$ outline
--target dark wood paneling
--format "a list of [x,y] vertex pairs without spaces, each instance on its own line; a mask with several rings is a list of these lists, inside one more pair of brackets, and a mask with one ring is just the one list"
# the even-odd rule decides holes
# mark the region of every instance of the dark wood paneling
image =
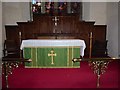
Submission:
[[[37,39],[38,37],[42,37],[43,39],[43,36],[47,37],[47,35],[50,39],[50,37],[53,38],[53,37],[57,39],[60,38],[70,38],[81,39],[85,40],[86,46],[87,46],[85,51],[85,55],[88,56],[89,54],[90,38],[89,38],[91,31],[93,34],[93,44],[95,40],[101,41],[105,41],[106,39],[106,25],[94,25],[95,22],[93,22],[87,21],[89,22],[83,21],[79,21],[79,16],[72,15],[64,16],[56,16],[59,20],[57,20],[57,26],[55,26],[55,21],[53,19],[56,17],[54,16],[42,15],[41,16],[36,14],[35,16],[34,14],[34,18],[32,22],[17,22],[18,26],[13,27],[11,26],[6,26],[6,33],[7,39],[12,39],[19,40],[19,32],[23,33],[22,34],[21,39]],[[14,37],[15,35],[15,39]]]
[[106,39],[106,30],[107,26],[105,25],[95,25],[93,31],[93,40],[95,41],[96,40],[101,41],[105,41]]
[[[7,25],[5,26],[6,34],[6,39],[10,40],[15,39],[19,40],[18,37],[19,33],[17,24],[16,26],[12,26],[11,24],[11,26]],[[14,37],[12,36],[15,35]]]
[[106,27],[108,26],[104,25],[95,25],[93,31],[93,44],[92,55],[95,56],[107,56],[107,43],[108,41],[106,39]]
[[19,34],[18,27],[17,25],[7,25],[5,26],[6,34],[6,40],[14,40],[17,44],[18,47],[20,44]]

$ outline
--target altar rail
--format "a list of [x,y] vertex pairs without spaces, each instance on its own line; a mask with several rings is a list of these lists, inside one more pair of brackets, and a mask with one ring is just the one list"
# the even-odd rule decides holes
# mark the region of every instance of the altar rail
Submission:
[[[100,86],[100,80],[101,74],[104,74],[108,66],[108,64],[112,62],[113,61],[120,61],[120,59],[114,58],[103,58],[105,57],[101,58],[103,57],[99,58],[85,58],[79,57],[81,58],[74,58],[73,60],[74,64],[75,62],[79,62],[84,61],[82,62],[86,61],[90,64],[89,65],[94,72],[96,75],[97,73],[97,78],[96,85],[98,89]],[[18,63],[23,62],[28,62],[28,63],[32,61],[33,60],[21,58],[9,58],[3,57],[2,60],[2,65],[3,73],[5,77],[5,82],[6,80],[5,85],[6,83],[6,88],[10,88],[7,86],[9,85],[8,80],[9,73],[10,75],[12,72],[12,68],[14,68],[18,67]]]
[[97,81],[96,84],[97,88],[100,88],[100,79],[101,75],[105,73],[108,67],[109,63],[113,62],[114,61],[118,61],[119,64],[120,59],[118,58],[102,57],[100,58],[85,58],[79,57],[81,58],[73,58],[72,62],[73,60],[74,64],[76,62],[86,61],[90,64],[89,65],[93,71],[95,75],[96,73],[97,77]]
[[18,67],[19,65],[20,64],[26,62],[30,63],[32,60],[30,59],[26,59],[18,57],[12,57],[4,56],[6,57],[2,57],[2,74],[4,74],[3,77],[4,75],[5,85],[6,85],[5,88],[9,88],[8,76],[11,74],[12,74],[13,69]]

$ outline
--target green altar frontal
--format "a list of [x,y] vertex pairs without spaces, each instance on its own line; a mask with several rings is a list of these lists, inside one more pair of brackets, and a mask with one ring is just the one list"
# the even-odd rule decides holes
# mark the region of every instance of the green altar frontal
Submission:
[[25,63],[25,67],[34,68],[79,68],[80,66],[80,62],[74,63],[72,61],[73,58],[79,58],[80,56],[80,47],[70,46],[72,47],[25,47],[23,51],[24,57],[24,58],[28,58],[32,59],[32,62],[30,63]]

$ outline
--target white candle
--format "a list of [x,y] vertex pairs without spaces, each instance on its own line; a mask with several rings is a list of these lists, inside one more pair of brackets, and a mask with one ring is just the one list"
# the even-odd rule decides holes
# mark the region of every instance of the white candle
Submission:
[[21,36],[21,32],[19,32],[20,37]]
[[55,26],[57,26],[57,22],[55,22]]
[[91,31],[91,35],[92,37],[92,33]]

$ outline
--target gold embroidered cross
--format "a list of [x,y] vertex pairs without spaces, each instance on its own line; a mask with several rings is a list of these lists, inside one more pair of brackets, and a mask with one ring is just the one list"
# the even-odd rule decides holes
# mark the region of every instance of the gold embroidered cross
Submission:
[[48,53],[48,56],[51,56],[51,64],[54,64],[54,61],[53,63],[54,59],[54,56],[56,56],[56,52],[55,54],[53,50],[49,51],[52,53]]

